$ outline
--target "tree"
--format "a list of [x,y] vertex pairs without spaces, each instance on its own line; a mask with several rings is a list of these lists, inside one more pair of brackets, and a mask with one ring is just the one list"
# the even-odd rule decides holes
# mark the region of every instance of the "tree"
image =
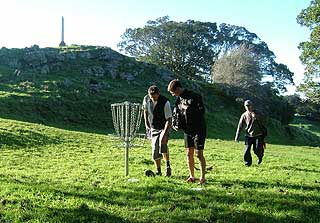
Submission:
[[273,80],[273,87],[282,91],[286,91],[285,84],[293,84],[292,73],[285,65],[276,63],[274,53],[270,51],[266,43],[261,40],[255,33],[251,33],[243,27],[235,26],[222,23],[218,28],[216,23],[189,20],[185,22],[179,22],[171,21],[168,16],[158,18],[154,21],[148,21],[144,28],[127,29],[118,45],[119,49],[132,56],[144,61],[158,65],[164,66],[172,71],[179,77],[185,77],[191,79],[197,79],[200,77],[211,77],[210,72],[211,68],[215,61],[227,53],[240,47],[240,45],[246,45],[251,48],[251,53],[256,57],[262,76],[271,76]]
[[121,51],[124,51],[140,60],[167,67],[174,72],[180,77],[196,78],[200,76],[209,76],[211,66],[218,53],[216,51],[213,47],[217,41],[216,37],[218,32],[216,23],[208,23],[189,20],[185,22],[178,22],[170,21],[168,16],[159,18],[155,21],[148,21],[146,26],[142,28],[129,29],[122,35],[122,39],[118,45]]
[[[256,91],[259,85],[262,76],[260,72],[259,67],[257,60],[253,57],[252,53],[248,47],[242,44],[239,48],[234,50],[217,60],[212,68],[212,74],[214,82],[223,86],[223,88],[227,88],[229,93],[230,94],[237,97],[244,96],[244,95],[248,96]],[[249,93],[249,95],[246,94]]]
[[[307,78],[298,88],[301,92],[303,92],[306,97],[313,103],[318,104],[320,105],[320,83],[312,80],[309,79],[311,78]],[[320,111],[319,112],[320,114]]]
[[242,45],[238,48],[233,50],[216,61],[212,69],[212,72],[214,83],[217,84],[229,95],[237,98],[237,100],[242,101],[249,98],[254,101],[255,107],[272,117],[280,121],[284,124],[287,124],[291,121],[294,114],[294,107],[287,102],[284,97],[279,96],[279,91],[273,87],[273,83],[269,82],[265,83],[261,81],[263,74],[259,65],[259,61],[252,49],[245,45]]
[[281,92],[286,92],[286,85],[294,84],[293,81],[293,73],[289,70],[287,66],[283,64],[279,64],[274,61],[276,57],[272,51],[268,48],[267,44],[258,37],[255,33],[249,32],[246,28],[238,26],[223,23],[219,25],[219,30],[220,57],[229,52],[238,48],[242,45],[244,45],[250,48],[250,54],[254,57],[258,64],[261,75],[265,77],[271,77],[272,81],[272,87],[276,89]]
[[305,77],[304,82],[300,87],[299,85],[299,90],[304,93],[307,98],[313,103],[320,105],[320,84],[319,80],[320,76],[320,0],[312,0],[308,8],[302,10],[298,16],[297,21],[300,25],[308,27],[311,31],[310,37],[309,41],[306,41],[299,44],[299,49],[301,49],[302,53],[300,56],[302,63],[306,65]]

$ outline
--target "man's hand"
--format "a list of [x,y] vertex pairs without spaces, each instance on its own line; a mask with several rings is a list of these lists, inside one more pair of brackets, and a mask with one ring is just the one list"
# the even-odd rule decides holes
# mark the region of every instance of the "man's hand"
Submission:
[[146,126],[145,125],[146,129],[146,135],[147,139],[151,139],[151,131],[150,127]]
[[161,135],[161,144],[165,144],[165,146],[168,142],[168,133],[162,132]]

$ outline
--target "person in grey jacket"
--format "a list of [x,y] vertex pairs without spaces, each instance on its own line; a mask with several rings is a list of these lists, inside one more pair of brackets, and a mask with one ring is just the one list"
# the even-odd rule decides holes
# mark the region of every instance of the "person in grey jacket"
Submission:
[[245,129],[246,134],[245,137],[244,161],[246,166],[252,166],[251,146],[254,152],[258,158],[258,164],[261,164],[264,154],[264,139],[266,135],[266,129],[263,124],[263,118],[262,114],[258,111],[253,109],[253,103],[249,100],[244,101],[244,106],[246,110],[241,116],[239,122],[235,137],[235,141],[239,143],[239,136],[242,129],[246,126]]

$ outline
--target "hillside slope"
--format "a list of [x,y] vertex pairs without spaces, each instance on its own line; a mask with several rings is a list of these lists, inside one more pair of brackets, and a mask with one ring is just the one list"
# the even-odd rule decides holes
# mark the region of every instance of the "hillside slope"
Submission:
[[63,127],[71,127],[83,129],[110,130],[112,126],[110,108],[111,103],[127,100],[134,102],[140,102],[148,86],[154,83],[159,84],[166,83],[174,77],[171,72],[152,65],[137,62],[132,58],[126,57],[108,48],[100,47],[75,47],[70,48],[56,49],[49,48],[41,49],[36,47],[24,49],[0,49],[0,104],[1,108],[0,115],[2,117]]
[[[158,85],[163,94],[167,96],[173,103],[174,99],[166,91],[166,86],[175,75],[169,71],[150,64],[139,62],[134,59],[120,54],[106,47],[84,46],[74,46],[63,48],[41,48],[34,46],[30,48],[18,49],[0,49],[0,117],[4,118],[37,123],[68,129],[100,133],[113,132],[113,127],[110,108],[111,103],[127,101],[136,102],[141,102],[149,86],[153,84]],[[227,96],[214,85],[182,80],[185,86],[202,94],[207,110],[207,118],[209,133],[209,137],[232,140],[238,120],[243,108],[241,104],[236,103],[235,99]],[[269,139],[275,143],[320,145],[320,140],[318,136],[301,128],[284,126],[274,120],[269,120]]]

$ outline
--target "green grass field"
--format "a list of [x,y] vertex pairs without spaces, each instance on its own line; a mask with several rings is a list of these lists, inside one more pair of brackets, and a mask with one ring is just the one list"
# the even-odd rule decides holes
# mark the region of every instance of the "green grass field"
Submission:
[[[109,135],[71,131],[35,124],[5,119],[0,119],[1,154],[0,163],[0,222],[145,222],[314,222],[320,222],[320,168],[319,147],[267,144],[264,161],[260,166],[256,164],[248,168],[243,166],[242,160],[243,142],[238,144],[232,141],[215,139],[207,139],[205,153],[208,167],[213,167],[207,174],[207,184],[201,188],[196,184],[188,184],[183,181],[188,177],[182,139],[173,139],[169,141],[173,176],[169,178],[163,176],[150,178],[144,176],[144,169],[153,168],[149,143],[145,142],[144,146],[130,149],[130,177],[124,177],[124,150],[116,146],[120,143]],[[129,182],[132,178],[140,180],[137,182]]]
[[[124,177],[124,149],[118,146],[122,144],[112,136],[113,131],[110,104],[123,101],[140,102],[151,84],[157,84],[163,94],[169,97],[173,104],[174,99],[166,91],[167,82],[157,75],[156,66],[139,63],[128,58],[119,65],[117,72],[130,71],[140,73],[133,82],[107,76],[89,76],[80,72],[81,68],[93,65],[101,65],[101,61],[91,60],[80,60],[65,65],[65,69],[44,75],[23,71],[20,76],[14,75],[14,69],[0,64],[0,222],[125,222],[129,223],[162,222],[320,222],[320,160],[319,156],[320,134],[320,124],[299,117],[289,126],[283,126],[279,121],[270,119],[268,123],[268,143],[263,163],[259,166],[255,164],[249,168],[244,167],[242,159],[243,142],[238,144],[232,141],[238,120],[243,108],[234,98],[230,98],[215,85],[186,81],[186,87],[202,93],[205,102],[208,131],[205,152],[208,167],[207,184],[202,187],[184,182],[188,175],[182,135],[173,132],[169,144],[173,176],[169,178],[163,177],[147,178],[144,174],[144,169],[153,169],[149,142],[130,150],[130,173],[128,177]],[[91,83],[99,83],[99,90],[94,90]]]

